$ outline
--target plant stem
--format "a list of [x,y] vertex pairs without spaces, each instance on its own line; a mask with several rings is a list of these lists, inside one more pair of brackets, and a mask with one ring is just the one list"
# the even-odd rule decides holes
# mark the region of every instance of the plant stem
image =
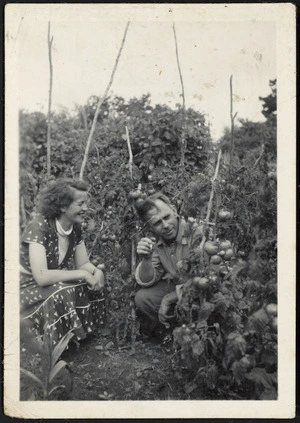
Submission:
[[100,109],[107,96],[109,90],[113,82],[114,77],[120,57],[125,41],[128,29],[130,22],[128,22],[126,26],[121,45],[117,56],[111,76],[107,87],[105,91],[103,96],[99,98],[92,124],[92,125],[87,142],[87,143],[82,164],[80,172],[79,179],[82,180],[88,157],[88,155],[90,147],[92,141],[96,126],[97,119],[100,111]]

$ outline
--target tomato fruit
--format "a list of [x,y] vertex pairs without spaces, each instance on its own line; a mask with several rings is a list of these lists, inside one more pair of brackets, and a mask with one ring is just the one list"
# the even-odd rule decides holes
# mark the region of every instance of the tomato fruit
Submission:
[[213,264],[220,264],[222,262],[222,258],[218,255],[212,255],[210,259],[210,262]]
[[129,193],[129,197],[134,200],[134,199],[138,199],[141,195],[142,194],[140,190],[134,190],[136,191],[132,191]]
[[229,240],[225,240],[225,241],[220,242],[220,249],[222,250],[226,250],[230,248],[231,246],[231,242]]
[[207,241],[204,245],[204,250],[208,255],[212,256],[216,254],[219,250],[219,248],[217,244],[213,242],[209,241]]
[[231,219],[232,216],[231,212],[223,209],[221,210],[220,210],[218,214],[219,218],[221,221],[225,221]]
[[145,201],[141,198],[137,198],[137,201],[136,199],[135,203],[137,206],[141,206],[144,202]]
[[277,305],[272,303],[269,304],[265,307],[266,311],[269,315],[269,316],[273,317],[277,317]]
[[101,270],[104,270],[105,268],[105,264],[102,263],[102,264],[97,265],[97,268]]
[[216,275],[211,275],[209,278],[209,279],[212,283],[216,283],[218,280],[218,276]]
[[196,277],[193,278],[193,284],[199,288],[201,289],[205,289],[208,288],[209,284],[209,280],[208,278],[196,276]]
[[230,248],[225,251],[225,255],[223,257],[224,260],[230,260],[233,256],[233,250]]

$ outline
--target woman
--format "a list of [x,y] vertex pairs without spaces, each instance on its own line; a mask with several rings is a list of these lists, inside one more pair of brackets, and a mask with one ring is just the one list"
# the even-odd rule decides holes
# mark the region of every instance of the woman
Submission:
[[20,297],[22,318],[26,324],[30,322],[37,335],[42,335],[46,331],[51,337],[54,346],[71,328],[77,341],[83,339],[101,323],[104,297],[100,296],[93,301],[89,301],[89,293],[100,292],[104,289],[105,279],[103,272],[92,264],[89,260],[82,237],[82,225],[87,208],[88,190],[87,184],[81,181],[63,179],[51,183],[40,193],[37,206],[37,214],[25,229],[21,241],[21,290]]

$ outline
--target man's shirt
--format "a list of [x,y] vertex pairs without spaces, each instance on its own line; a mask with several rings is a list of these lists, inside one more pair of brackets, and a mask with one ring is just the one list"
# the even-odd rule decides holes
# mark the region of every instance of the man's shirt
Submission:
[[202,235],[202,230],[200,226],[197,226],[188,236],[186,232],[187,223],[184,219],[180,219],[178,231],[175,241],[169,244],[167,243],[161,238],[156,242],[152,256],[152,263],[155,271],[153,279],[147,283],[142,282],[139,276],[139,271],[141,263],[138,265],[135,273],[136,280],[139,285],[143,287],[150,287],[160,280],[166,279],[166,281],[171,281],[177,273],[177,263],[182,260],[189,259],[191,248],[195,241],[201,239]]

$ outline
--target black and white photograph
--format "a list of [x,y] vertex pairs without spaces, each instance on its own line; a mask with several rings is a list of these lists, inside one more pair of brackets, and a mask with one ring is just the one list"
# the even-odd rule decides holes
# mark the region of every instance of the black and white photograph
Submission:
[[292,418],[295,414],[295,186],[296,179],[295,90],[295,6],[291,4],[256,4],[27,4],[6,4],[5,15],[5,217],[4,380],[4,405],[7,416],[20,418]]

